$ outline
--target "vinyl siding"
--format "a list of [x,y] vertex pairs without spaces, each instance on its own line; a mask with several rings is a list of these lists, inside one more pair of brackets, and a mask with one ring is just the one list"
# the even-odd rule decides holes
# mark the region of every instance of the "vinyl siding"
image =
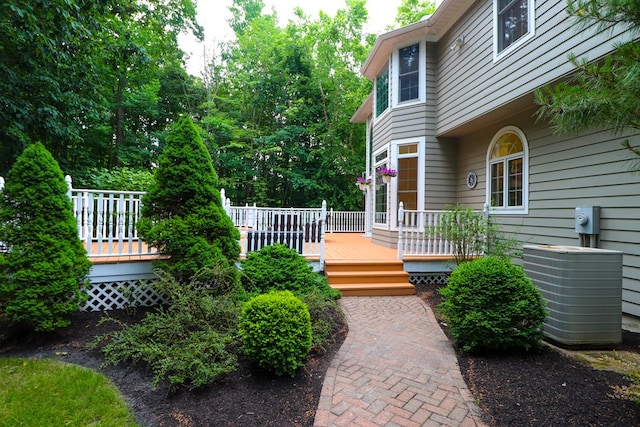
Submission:
[[[600,236],[600,248],[624,251],[623,268],[623,311],[640,317],[640,244],[640,180],[640,176],[630,170],[629,153],[619,145],[622,137],[613,136],[610,132],[596,130],[576,136],[554,136],[546,126],[533,124],[530,111],[459,139],[460,172],[458,177],[460,201],[463,205],[481,208],[485,200],[486,180],[486,154],[493,135],[502,127],[508,124],[520,127],[527,137],[529,145],[529,215],[494,216],[504,231],[526,244],[579,245],[578,235],[574,229],[575,207],[593,205],[601,207]],[[465,184],[466,173],[470,170],[475,170],[480,178],[476,190],[469,190]],[[640,135],[630,137],[635,146],[640,144]]]
[[[573,66],[567,62],[567,54],[573,53],[580,57],[584,56],[592,60],[611,52],[614,42],[626,39],[617,33],[613,36],[607,31],[597,33],[592,28],[579,33],[565,11],[566,0],[535,1],[535,36],[506,56],[495,62],[493,56],[493,0],[483,0],[476,3],[439,42],[438,87],[438,135],[454,135],[456,128],[523,96],[529,96],[535,89],[569,74],[573,71]],[[466,41],[459,51],[449,49],[455,39],[463,36]]]
[[456,203],[457,193],[455,182],[457,171],[457,145],[455,141],[443,139],[439,140],[435,138],[436,124],[435,120],[437,104],[436,77],[437,46],[432,43],[427,43],[427,75],[425,146],[425,201],[424,209],[433,210],[444,209],[448,206]]

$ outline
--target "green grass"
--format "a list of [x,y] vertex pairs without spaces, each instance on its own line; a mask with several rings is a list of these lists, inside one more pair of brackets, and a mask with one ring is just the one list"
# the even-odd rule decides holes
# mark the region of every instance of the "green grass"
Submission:
[[28,359],[0,358],[0,427],[39,426],[137,426],[131,413],[117,390],[106,377],[89,369],[50,359]]

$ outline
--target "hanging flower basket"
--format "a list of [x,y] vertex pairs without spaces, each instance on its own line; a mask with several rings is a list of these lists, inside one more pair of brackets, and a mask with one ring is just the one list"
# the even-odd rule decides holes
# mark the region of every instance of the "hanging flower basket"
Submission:
[[372,179],[370,178],[368,178],[358,177],[356,181],[356,185],[363,191],[372,183]]
[[381,177],[382,181],[386,184],[390,182],[392,178],[397,176],[397,171],[393,169],[387,168],[379,168],[377,172],[378,176]]

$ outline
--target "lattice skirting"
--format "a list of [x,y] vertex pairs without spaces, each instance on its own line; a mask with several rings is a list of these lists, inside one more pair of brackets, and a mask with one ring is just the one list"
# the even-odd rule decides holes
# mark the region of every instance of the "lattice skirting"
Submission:
[[154,279],[134,279],[128,280],[111,282],[97,283],[92,284],[90,289],[88,289],[89,298],[85,305],[81,307],[81,311],[106,311],[110,310],[144,306],[149,307],[165,302],[164,297],[156,292],[151,285]]
[[417,285],[446,285],[449,275],[448,273],[411,273],[409,279],[410,283]]

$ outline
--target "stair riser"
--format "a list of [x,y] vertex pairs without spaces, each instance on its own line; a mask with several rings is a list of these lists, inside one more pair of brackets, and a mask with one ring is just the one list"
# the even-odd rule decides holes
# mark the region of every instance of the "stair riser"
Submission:
[[415,295],[415,287],[409,283],[409,274],[404,271],[402,262],[391,261],[387,262],[354,262],[348,262],[326,263],[325,272],[330,286],[341,291],[343,296],[390,296]]
[[330,277],[328,281],[330,285],[344,284],[361,284],[365,285],[369,283],[391,283],[404,284],[408,283],[409,276],[405,275],[396,275],[392,276],[388,275],[382,276],[353,276],[352,275],[348,276]]
[[325,264],[325,272],[353,272],[360,271],[364,272],[381,271],[390,271],[388,270],[397,271],[403,271],[403,265],[395,263],[385,263],[381,264],[341,264],[337,265]]

